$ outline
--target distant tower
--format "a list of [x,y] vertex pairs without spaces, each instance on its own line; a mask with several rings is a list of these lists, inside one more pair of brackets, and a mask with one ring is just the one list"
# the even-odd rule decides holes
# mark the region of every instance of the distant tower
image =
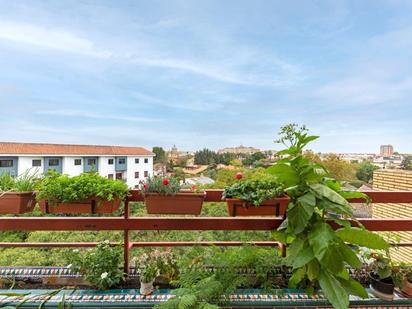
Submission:
[[380,148],[380,155],[383,156],[392,156],[394,152],[393,147],[392,145],[381,145]]

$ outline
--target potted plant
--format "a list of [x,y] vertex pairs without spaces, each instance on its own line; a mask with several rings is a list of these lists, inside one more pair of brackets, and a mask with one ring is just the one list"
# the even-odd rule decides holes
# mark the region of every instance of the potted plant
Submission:
[[165,250],[155,250],[143,253],[139,257],[134,260],[135,266],[139,274],[140,284],[140,294],[145,295],[151,294],[154,290],[154,283],[156,279],[161,277],[169,281],[175,278],[177,266],[170,249]]
[[180,184],[179,180],[173,177],[149,177],[141,186],[141,191],[144,197],[146,209],[149,214],[187,214],[198,215],[200,214],[205,196],[205,192],[197,189],[193,187],[189,190],[185,190]]
[[370,257],[367,259],[367,263],[369,271],[369,277],[371,290],[374,295],[379,298],[386,300],[393,300],[393,294],[395,286],[394,279],[394,274],[392,270],[392,263],[388,252],[384,254],[378,251],[366,255]]
[[306,145],[319,137],[309,135],[305,127],[298,127],[295,123],[282,127],[279,142],[287,148],[276,153],[281,158],[272,166],[267,169],[268,173],[275,175],[290,199],[287,209],[287,216],[277,230],[272,233],[273,237],[287,246],[285,264],[293,271],[288,284],[290,288],[304,288],[311,294],[315,293],[319,288],[335,309],[345,309],[349,307],[349,295],[355,295],[367,299],[368,294],[363,286],[357,281],[350,277],[348,267],[358,269],[362,267],[362,263],[356,253],[358,247],[365,247],[378,250],[385,250],[389,248],[389,244],[380,236],[367,230],[361,225],[353,226],[353,210],[347,199],[362,198],[366,200],[366,196],[361,192],[343,191],[341,183],[331,178],[327,170],[321,165],[304,156],[303,151]]
[[95,248],[86,250],[84,253],[77,249],[72,250],[68,257],[71,264],[68,266],[75,271],[80,272],[84,277],[87,284],[89,283],[100,289],[105,290],[117,286],[125,281],[125,274],[122,269],[123,253],[122,247],[119,245],[113,245],[107,240],[99,242]]
[[236,176],[239,181],[225,188],[222,198],[226,200],[229,217],[230,216],[282,216],[285,214],[287,205],[289,201],[288,197],[284,195],[282,187],[279,184],[275,177],[269,175],[269,176],[254,180],[243,180],[240,173],[236,174]]
[[17,177],[13,177],[8,173],[4,173],[0,175],[0,214],[18,214],[30,212],[32,211],[35,205],[35,194],[34,190],[35,182],[35,177],[27,172]]
[[395,283],[396,286],[400,289],[401,293],[408,297],[412,297],[412,266],[410,263],[409,265],[405,263],[401,263],[398,265],[393,267],[392,272],[393,272],[393,276]]
[[77,176],[72,177],[52,171],[38,183],[37,199],[39,202],[41,210],[45,213],[109,213],[113,212],[119,208],[121,201],[125,199],[128,193],[128,187],[123,181],[107,179],[96,173],[83,173]]

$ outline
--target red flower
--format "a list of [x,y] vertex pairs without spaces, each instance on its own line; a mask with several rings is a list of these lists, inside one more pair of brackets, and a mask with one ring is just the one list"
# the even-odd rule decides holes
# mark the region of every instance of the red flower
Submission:
[[143,188],[146,190],[149,188],[149,184],[145,183],[144,182]]
[[239,172],[237,173],[236,173],[235,177],[238,181],[239,180],[243,178],[243,173]]
[[166,186],[169,185],[170,182],[169,179],[165,178],[166,179],[163,179],[162,183],[164,183],[162,184]]
[[196,190],[196,186],[194,185],[192,185],[191,190],[191,191],[195,191]]

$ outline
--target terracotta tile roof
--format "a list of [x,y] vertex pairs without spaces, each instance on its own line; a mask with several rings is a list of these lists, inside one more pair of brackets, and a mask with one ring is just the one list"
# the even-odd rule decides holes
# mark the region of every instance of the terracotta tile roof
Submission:
[[152,156],[155,154],[145,148],[139,147],[113,146],[91,145],[81,145],[59,144],[29,143],[0,142],[0,154],[13,154],[17,155],[22,154],[29,155],[27,154],[46,155],[143,155]]

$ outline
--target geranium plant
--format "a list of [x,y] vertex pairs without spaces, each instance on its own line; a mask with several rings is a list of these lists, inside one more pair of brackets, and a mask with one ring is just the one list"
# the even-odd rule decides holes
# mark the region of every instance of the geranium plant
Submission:
[[272,166],[268,168],[268,172],[276,176],[279,182],[283,184],[290,199],[287,211],[287,217],[278,229],[273,233],[274,238],[288,245],[285,263],[292,268],[293,273],[288,285],[292,288],[300,287],[306,288],[309,293],[320,287],[327,298],[335,308],[349,308],[349,293],[365,298],[369,296],[361,284],[349,276],[348,267],[360,268],[362,264],[355,252],[353,245],[378,249],[387,249],[389,245],[385,240],[378,235],[370,232],[358,223],[356,227],[351,225],[352,208],[346,199],[351,198],[367,198],[363,193],[342,191],[340,183],[330,178],[326,169],[321,165],[313,162],[302,154],[304,147],[319,137],[308,135],[306,127],[299,127],[295,124],[290,124],[281,129],[279,142],[287,147],[277,153],[281,158]]
[[141,190],[143,194],[150,193],[156,193],[164,195],[173,195],[178,193],[181,189],[180,181],[174,177],[159,177],[153,176],[155,177],[148,177],[145,181],[141,183]]

